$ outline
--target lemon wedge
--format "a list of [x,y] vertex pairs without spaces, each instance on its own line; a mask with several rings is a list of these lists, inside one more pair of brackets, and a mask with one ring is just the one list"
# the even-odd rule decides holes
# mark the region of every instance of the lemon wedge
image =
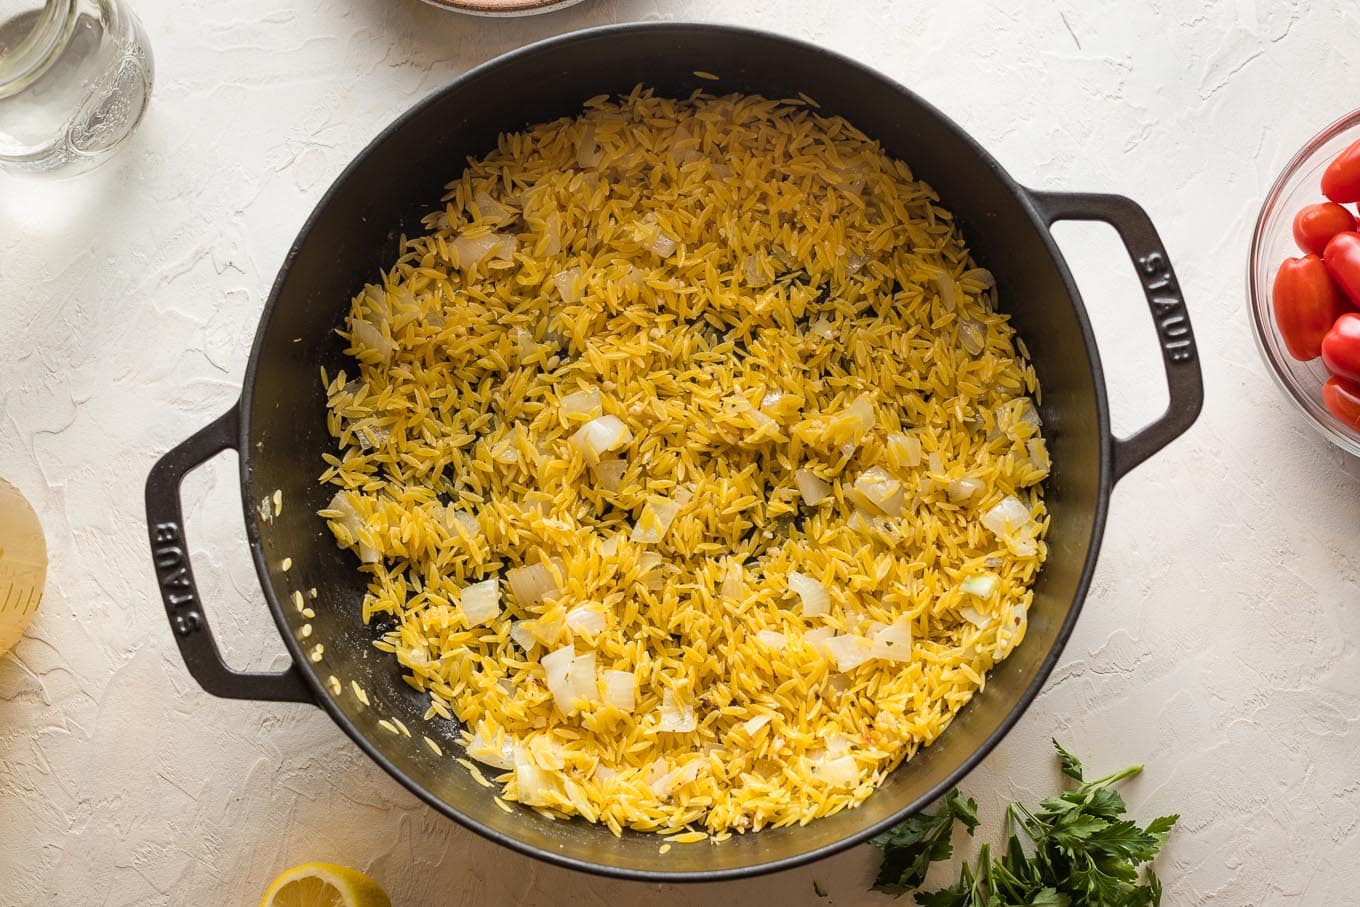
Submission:
[[321,862],[309,862],[285,871],[275,878],[261,900],[261,907],[391,907],[391,902],[381,887],[366,874],[347,867]]
[[9,650],[20,638],[32,619],[43,593],[47,563],[45,542],[41,526],[32,508],[15,487],[0,479],[0,656]]

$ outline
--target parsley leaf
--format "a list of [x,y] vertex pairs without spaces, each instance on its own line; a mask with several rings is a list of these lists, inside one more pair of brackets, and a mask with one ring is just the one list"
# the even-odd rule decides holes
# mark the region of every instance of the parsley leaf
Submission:
[[950,837],[955,821],[962,822],[971,836],[978,823],[976,803],[955,789],[948,792],[936,814],[921,814],[873,839],[885,854],[874,889],[897,895],[913,890],[919,907],[1160,907],[1163,890],[1161,881],[1147,864],[1155,858],[1179,817],[1173,814],[1152,819],[1145,827],[1126,817],[1127,805],[1112,786],[1142,771],[1138,764],[1094,780],[1085,780],[1082,763],[1054,740],[1062,774],[1077,784],[1031,807],[1012,802],[1006,813],[1006,847],[995,853],[984,843],[975,862],[963,861],[955,884],[933,892],[918,891],[931,862],[952,856]]
[[1063,774],[1079,782],[1083,781],[1083,767],[1081,761],[1062,746],[1055,738],[1050,741],[1059,753],[1060,767]]
[[971,836],[978,823],[975,801],[965,797],[954,787],[943,797],[941,810],[934,814],[922,812],[870,840],[883,851],[883,859],[872,889],[897,896],[917,888],[923,883],[930,863],[949,859],[952,854],[951,834],[956,819],[963,823]]

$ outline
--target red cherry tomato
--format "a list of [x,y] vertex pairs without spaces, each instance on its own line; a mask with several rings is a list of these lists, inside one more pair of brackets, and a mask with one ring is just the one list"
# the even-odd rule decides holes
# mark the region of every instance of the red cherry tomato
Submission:
[[1338,204],[1328,202],[1306,206],[1299,211],[1293,223],[1293,235],[1300,249],[1321,256],[1328,241],[1338,233],[1357,230],[1357,221],[1350,211]]
[[1336,284],[1345,294],[1353,305],[1360,305],[1360,232],[1343,232],[1335,235],[1328,243],[1322,256],[1328,272]]
[[1342,204],[1360,201],[1360,141],[1356,141],[1337,156],[1326,169],[1321,180],[1322,193],[1331,201]]
[[1329,411],[1339,420],[1353,429],[1360,430],[1360,385],[1354,384],[1336,376],[1331,376],[1322,388],[1323,400]]
[[1303,361],[1314,359],[1320,354],[1322,339],[1339,317],[1349,308],[1333,283],[1322,260],[1315,255],[1308,255],[1301,258],[1286,259],[1278,270],[1273,287],[1272,299],[1276,325],[1292,357]]
[[1324,363],[1332,374],[1353,383],[1360,384],[1360,314],[1348,313],[1340,316],[1323,338],[1321,352]]

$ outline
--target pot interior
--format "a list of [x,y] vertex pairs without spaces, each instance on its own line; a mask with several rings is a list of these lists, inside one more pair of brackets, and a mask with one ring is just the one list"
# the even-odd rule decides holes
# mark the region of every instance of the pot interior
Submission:
[[[981,757],[1022,712],[1059,655],[1085,593],[1108,495],[1103,477],[1107,435],[1103,383],[1080,302],[1057,251],[1013,183],[988,156],[932,108],[879,75],[817,48],[764,34],[720,27],[664,24],[594,30],[521,50],[481,68],[430,97],[381,136],[342,176],[305,227],[274,288],[246,374],[242,468],[247,527],[270,603],[303,670],[315,676],[319,698],[364,748],[400,780],[444,812],[505,843],[569,865],[634,877],[739,875],[826,855],[908,810],[921,808]],[[874,137],[937,190],[944,206],[952,210],[978,261],[997,275],[1001,302],[1034,357],[1053,466],[1046,493],[1052,518],[1048,563],[1038,579],[1027,636],[937,742],[901,768],[864,805],[807,825],[734,837],[721,845],[676,845],[663,856],[654,835],[630,834],[620,838],[582,821],[551,821],[523,808],[507,815],[452,757],[460,752],[452,723],[420,720],[427,702],[402,682],[394,659],[370,645],[382,629],[358,624],[363,585],[352,554],[339,550],[316,514],[333,492],[315,482],[334,443],[327,432],[319,367],[353,369],[336,334],[353,294],[395,259],[400,234],[420,232],[420,217],[437,206],[444,184],[458,175],[466,158],[492,149],[498,133],[580,111],[583,100],[598,94],[626,92],[639,82],[679,98],[697,89],[791,97],[803,92]],[[289,597],[315,587],[313,635],[297,639],[303,622]],[[284,493],[284,512],[271,522],[262,521],[258,504],[277,489]],[[415,737],[393,736],[376,722],[395,715]],[[419,738],[426,733],[446,751],[437,757]],[[358,701],[350,681],[362,684],[371,705]],[[325,646],[319,663],[307,658],[318,642]],[[331,676],[342,682],[339,696],[326,689]],[[695,70],[718,74],[717,82],[697,78]],[[278,568],[284,556],[294,564],[287,573]]]

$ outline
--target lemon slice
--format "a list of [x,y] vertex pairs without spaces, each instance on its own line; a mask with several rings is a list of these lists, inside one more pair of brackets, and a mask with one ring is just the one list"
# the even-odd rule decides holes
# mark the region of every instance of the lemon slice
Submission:
[[391,902],[381,887],[366,874],[350,868],[329,863],[309,862],[283,872],[271,884],[261,901],[261,907],[391,907]]
[[47,562],[45,542],[41,526],[32,508],[15,487],[0,478],[0,656],[8,651],[20,638],[32,619],[43,593]]

